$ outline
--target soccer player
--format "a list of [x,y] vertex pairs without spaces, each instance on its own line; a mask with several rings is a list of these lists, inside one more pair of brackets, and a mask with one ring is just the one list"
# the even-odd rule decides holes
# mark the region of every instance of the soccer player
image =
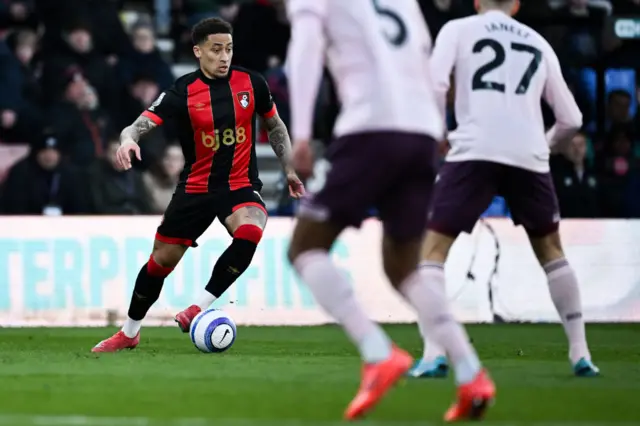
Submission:
[[342,327],[359,350],[364,364],[361,388],[345,412],[346,419],[356,419],[366,414],[411,367],[413,358],[393,344],[382,328],[368,318],[356,300],[352,287],[330,259],[329,250],[345,227],[358,227],[371,207],[377,207],[384,226],[382,246],[385,272],[392,284],[415,309],[421,326],[444,347],[453,359],[459,389],[458,400],[444,417],[449,420],[480,417],[495,393],[494,384],[483,369],[465,331],[454,319],[441,286],[429,285],[417,268],[423,235],[426,228],[429,195],[435,178],[437,140],[443,136],[444,126],[428,78],[428,63],[431,40],[417,3],[413,1],[329,0],[290,0],[288,9],[292,24],[292,37],[288,59],[294,146],[294,163],[301,174],[310,175],[313,163],[309,142],[311,136],[313,110],[322,70],[323,55],[327,54],[329,68],[337,84],[342,106],[335,129],[337,139],[330,147],[328,156],[331,166],[324,186],[312,197],[303,201],[289,250],[289,259],[318,302]]
[[231,66],[233,51],[232,28],[227,22],[214,18],[204,20],[194,26],[192,33],[194,53],[199,62],[199,69],[178,79],[172,87],[163,93],[133,124],[122,131],[117,160],[124,170],[130,169],[132,152],[140,160],[139,140],[143,136],[170,118],[177,123],[186,163],[180,182],[157,231],[151,256],[137,277],[126,321],[122,329],[110,338],[99,343],[93,348],[93,352],[111,352],[139,345],[141,322],[159,296],[165,279],[173,270],[189,247],[197,247],[196,241],[217,217],[234,239],[218,260],[200,300],[177,315],[175,319],[182,331],[187,332],[194,317],[221,296],[249,266],[267,222],[267,213],[259,192],[262,186],[257,170],[255,146],[256,116],[260,116],[268,132],[269,140],[285,171],[292,196],[299,197],[305,190],[290,164],[291,145],[286,127],[278,115],[265,80],[254,72]]
[[[573,136],[582,124],[582,116],[564,80],[557,56],[547,42],[535,31],[511,18],[519,6],[519,0],[475,0],[479,15],[451,21],[443,27],[437,39],[431,62],[431,76],[436,90],[441,111],[445,109],[445,97],[450,85],[450,74],[454,72],[457,127],[448,137],[451,148],[439,173],[432,197],[427,236],[424,244],[422,269],[443,292],[445,284],[442,266],[456,237],[462,232],[471,232],[477,220],[496,194],[504,196],[510,208],[514,223],[522,225],[528,234],[533,250],[547,277],[551,298],[559,314],[569,341],[569,358],[576,376],[597,376],[600,370],[592,363],[587,343],[578,283],[574,272],[565,258],[558,231],[560,218],[558,204],[549,167],[550,148],[559,148]],[[411,375],[425,377],[443,375],[447,368],[444,348],[428,343],[424,358],[411,370]],[[542,97],[546,100],[555,113],[556,123],[545,136],[540,103]]]

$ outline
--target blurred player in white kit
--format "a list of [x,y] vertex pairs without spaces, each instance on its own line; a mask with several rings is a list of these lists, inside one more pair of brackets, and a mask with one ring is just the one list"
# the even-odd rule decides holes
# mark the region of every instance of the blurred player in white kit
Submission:
[[[438,98],[440,109],[443,113],[453,71],[455,82],[455,109],[458,126],[448,137],[451,148],[439,173],[430,207],[428,231],[424,246],[422,270],[444,289],[445,284],[442,266],[455,239],[462,232],[471,232],[477,220],[496,194],[502,195],[509,205],[514,223],[525,228],[535,254],[547,276],[551,298],[559,314],[569,341],[569,357],[575,375],[585,377],[598,376],[599,370],[592,362],[587,344],[578,283],[574,272],[565,258],[558,231],[560,217],[558,203],[549,168],[550,147],[558,147],[571,138],[582,125],[582,115],[564,80],[558,59],[550,45],[535,31],[511,18],[519,8],[519,0],[475,0],[479,15],[451,21],[444,26],[438,35],[430,64],[431,76]],[[423,358],[409,373],[415,377],[440,377],[446,375],[448,367],[444,348],[425,339],[426,346]],[[545,99],[554,111],[557,123],[545,135],[541,107],[541,98]],[[428,331],[421,327],[424,336]]]
[[288,11],[292,24],[292,37],[288,58],[294,164],[303,178],[312,174],[313,160],[309,143],[312,133],[312,119],[325,56],[337,86],[342,108],[335,127],[336,139],[329,149],[328,158],[331,165],[324,187],[303,201],[289,250],[290,260],[321,306],[339,323],[359,350],[364,364],[361,387],[344,414],[350,420],[360,418],[375,406],[384,395],[411,367],[412,359],[406,352],[396,347],[383,330],[366,316],[356,299],[352,287],[331,261],[329,251],[340,233],[347,227],[359,227],[371,206],[378,209],[384,228],[382,246],[384,270],[391,283],[416,311],[420,327],[443,347],[452,360],[458,386],[458,400],[444,416],[449,421],[480,418],[494,397],[495,386],[481,365],[464,329],[456,322],[448,305],[443,287],[417,269],[423,236],[426,228],[429,198],[435,178],[437,159],[437,141],[443,137],[444,123],[428,78],[431,40],[416,0],[288,0]]

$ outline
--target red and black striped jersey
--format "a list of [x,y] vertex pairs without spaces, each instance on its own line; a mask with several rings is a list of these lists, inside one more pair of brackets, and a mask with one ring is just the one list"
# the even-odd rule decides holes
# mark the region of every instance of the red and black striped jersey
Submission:
[[209,79],[199,70],[181,77],[142,114],[159,125],[169,118],[176,121],[180,141],[185,158],[185,166],[177,189],[190,193],[202,193],[234,190],[246,187],[252,187],[259,191],[262,185],[258,174],[255,145],[257,115],[267,119],[276,115],[276,109],[266,82],[260,74],[237,67],[232,67],[226,78]]

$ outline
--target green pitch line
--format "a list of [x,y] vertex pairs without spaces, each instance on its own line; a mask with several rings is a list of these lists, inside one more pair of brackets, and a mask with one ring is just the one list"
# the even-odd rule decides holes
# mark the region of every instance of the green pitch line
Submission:
[[[135,351],[97,355],[90,353],[91,346],[112,333],[113,329],[0,329],[0,425],[34,425],[99,426],[111,424],[126,426],[198,426],[211,424],[237,426],[330,426],[340,424],[343,411],[359,385],[359,361],[354,350],[338,328],[329,326],[298,328],[239,328],[236,343],[230,351],[220,355],[199,353],[192,345],[187,336],[172,328],[143,329],[141,345]],[[592,352],[604,376],[593,379],[573,377],[566,355],[564,333],[559,325],[484,325],[468,327],[470,334],[498,385],[497,404],[488,414],[486,425],[568,426],[640,425],[640,325],[591,325],[588,329]],[[451,379],[441,380],[409,380],[390,394],[364,424],[382,426],[437,425],[453,397],[454,387]],[[411,326],[388,326],[388,330],[399,345],[419,355],[422,347],[416,327]]]

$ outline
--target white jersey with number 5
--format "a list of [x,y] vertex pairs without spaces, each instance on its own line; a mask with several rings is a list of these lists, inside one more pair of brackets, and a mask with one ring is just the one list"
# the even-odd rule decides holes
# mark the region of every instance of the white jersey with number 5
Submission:
[[311,136],[313,111],[324,58],[336,85],[342,108],[334,130],[335,136],[371,131],[396,131],[426,134],[438,139],[443,136],[444,126],[430,82],[428,61],[432,44],[428,30],[416,0],[289,0],[287,4],[292,27],[292,35],[287,64],[292,116],[292,133],[294,138],[307,139]]
[[[450,133],[448,138],[451,148],[446,161],[487,160],[539,172],[549,172],[549,146],[571,135],[582,125],[582,116],[564,80],[556,54],[547,42],[537,32],[499,11],[491,11],[479,15],[451,21],[444,26],[437,38],[431,62],[432,76],[441,110],[444,111],[446,94],[450,85],[450,74],[454,72],[455,96],[456,130]],[[545,135],[540,101],[543,96],[556,115],[556,125]]]

